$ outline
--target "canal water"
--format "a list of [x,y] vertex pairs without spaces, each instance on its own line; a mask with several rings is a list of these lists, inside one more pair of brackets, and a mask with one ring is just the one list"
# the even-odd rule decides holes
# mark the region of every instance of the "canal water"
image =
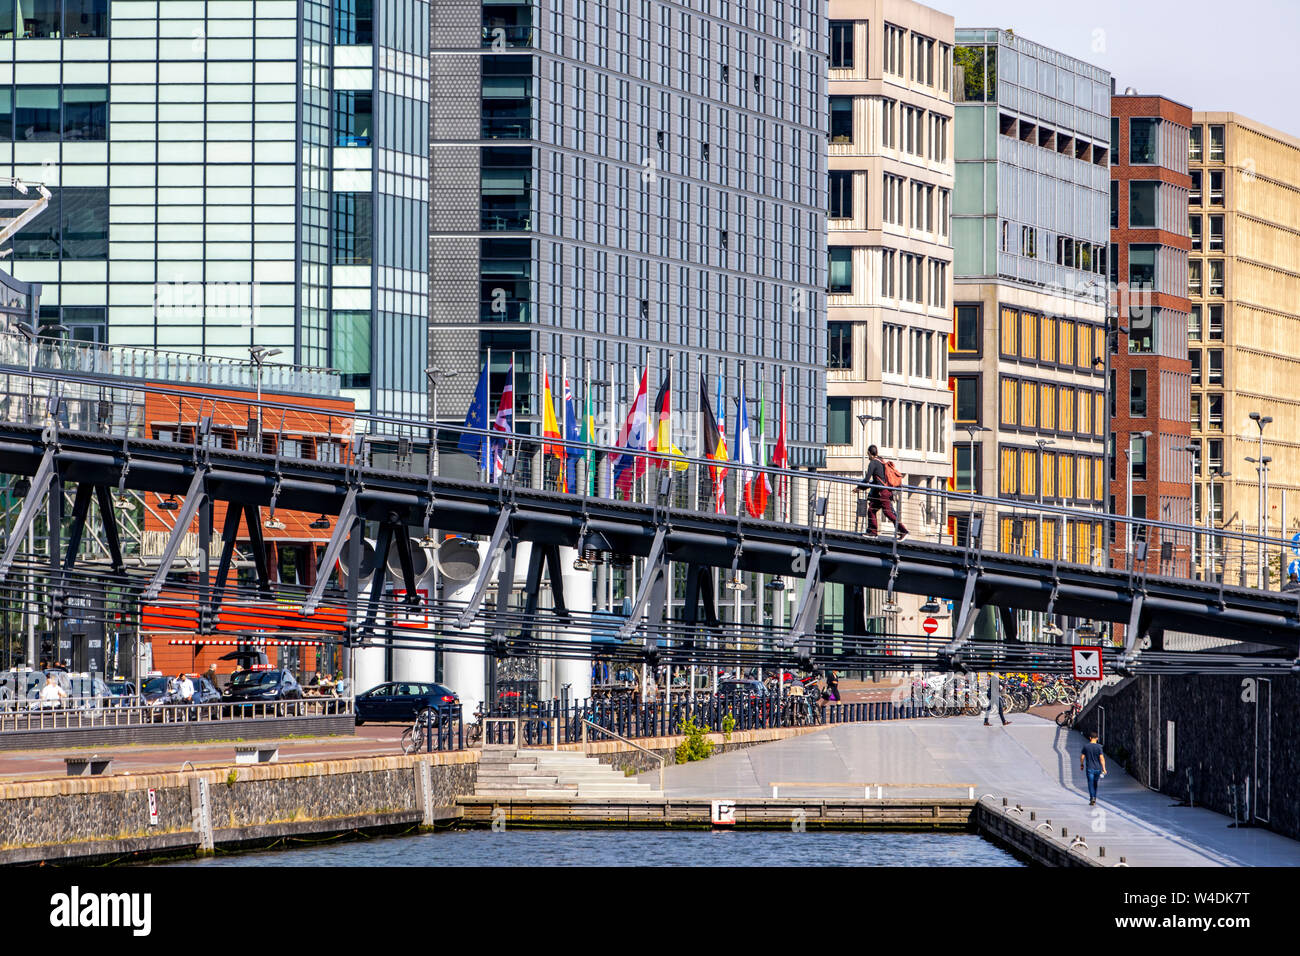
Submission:
[[1024,865],[1007,852],[974,834],[665,830],[661,831],[585,830],[456,830],[411,836],[368,839],[261,852],[223,855],[169,864],[196,866],[727,866],[756,867],[791,866],[833,866],[1016,867]]

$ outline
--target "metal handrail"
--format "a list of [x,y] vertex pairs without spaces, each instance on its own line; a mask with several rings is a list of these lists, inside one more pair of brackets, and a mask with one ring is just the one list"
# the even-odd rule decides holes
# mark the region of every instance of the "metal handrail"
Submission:
[[163,704],[86,707],[40,707],[40,701],[23,700],[18,707],[0,710],[0,733],[45,729],[65,729],[126,726],[148,726],[199,721],[218,723],[225,720],[266,719],[280,717],[348,716],[354,712],[354,699],[349,697],[327,697],[277,701],[237,702],[222,701],[203,704],[167,703]]
[[660,790],[665,791],[665,759],[652,751],[617,733],[593,722],[586,718],[579,717],[583,729],[582,742],[584,753],[588,753],[588,727],[593,728],[609,735],[658,761],[659,765],[659,776]]

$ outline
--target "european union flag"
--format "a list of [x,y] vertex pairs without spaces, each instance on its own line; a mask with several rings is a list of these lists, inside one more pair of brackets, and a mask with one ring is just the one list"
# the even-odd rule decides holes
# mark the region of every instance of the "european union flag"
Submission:
[[460,438],[457,446],[460,451],[475,458],[479,468],[486,468],[488,459],[489,439],[485,432],[488,426],[488,408],[489,404],[488,381],[488,369],[485,363],[464,423],[464,427],[483,430],[484,434],[464,433]]

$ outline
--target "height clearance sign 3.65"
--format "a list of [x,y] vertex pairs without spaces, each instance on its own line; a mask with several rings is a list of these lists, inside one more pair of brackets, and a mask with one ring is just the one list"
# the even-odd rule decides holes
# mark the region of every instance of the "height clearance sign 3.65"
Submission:
[[1101,680],[1103,676],[1102,671],[1102,649],[1098,647],[1077,646],[1072,649],[1073,671],[1074,678],[1078,680]]

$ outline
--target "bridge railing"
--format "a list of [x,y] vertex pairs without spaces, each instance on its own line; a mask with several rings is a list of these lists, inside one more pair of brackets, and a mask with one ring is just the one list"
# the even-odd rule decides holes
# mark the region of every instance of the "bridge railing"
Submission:
[[[698,456],[612,447],[609,423],[597,430],[597,442],[556,441],[523,431],[507,432],[358,412],[349,422],[360,437],[360,464],[390,471],[472,481],[510,481],[518,487],[556,492],[587,494],[701,513],[739,526],[760,519],[857,535],[870,533],[874,510],[877,530],[886,540],[899,529],[886,518],[882,493],[864,488],[858,476],[719,462]],[[1016,459],[1022,493],[990,496],[919,483],[890,489],[889,504],[912,540],[1143,574],[1277,588],[1291,556],[1290,539],[1248,531],[1238,517],[1198,528],[1167,511],[1163,521],[1106,513],[1100,497],[1107,484],[1098,458],[1060,458],[1047,472]],[[65,369],[53,375],[14,370],[18,356],[3,354],[10,336],[0,337],[0,420],[40,424],[51,420],[48,396],[60,395],[60,427],[121,435],[142,433],[145,394],[175,395],[191,401],[178,407],[197,424],[204,407],[189,392],[154,383],[133,387]],[[222,399],[222,406],[247,406],[247,419],[277,420],[287,412],[320,414],[319,409],[284,400],[249,397]],[[300,442],[277,446],[280,458],[354,462],[353,451],[326,443]],[[225,417],[244,414],[223,407]],[[678,444],[696,444],[678,435]]]

